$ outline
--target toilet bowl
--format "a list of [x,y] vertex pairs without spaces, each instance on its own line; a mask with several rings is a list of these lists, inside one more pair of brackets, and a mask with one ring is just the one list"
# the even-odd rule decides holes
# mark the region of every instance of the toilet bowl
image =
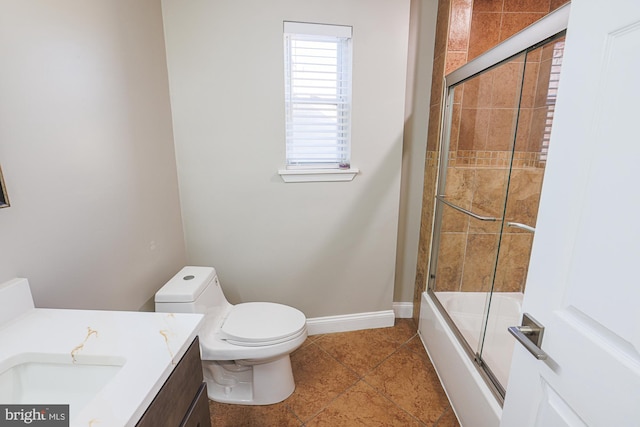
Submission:
[[204,325],[199,333],[204,376],[207,386],[209,398],[217,402],[250,405],[266,405],[280,402],[292,394],[295,388],[289,355],[304,342],[307,336],[306,319],[303,313],[296,309],[285,305],[266,302],[252,302],[233,305],[226,300],[214,267],[185,267],[160,289],[155,296],[155,312],[184,312],[205,314]]

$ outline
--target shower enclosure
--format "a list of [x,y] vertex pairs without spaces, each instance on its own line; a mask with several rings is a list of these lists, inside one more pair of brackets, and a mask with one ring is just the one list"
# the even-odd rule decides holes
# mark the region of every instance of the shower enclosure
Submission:
[[[429,268],[427,292],[423,299],[436,309],[499,404],[504,400],[514,343],[506,328],[521,323],[521,308],[535,227],[563,54],[565,24],[560,29],[537,32],[527,29],[515,37],[520,44],[530,42],[519,48],[500,46],[445,77],[446,99],[441,141],[437,192],[434,196],[435,209],[434,230]],[[434,351],[421,327],[422,335],[432,359]],[[568,7],[549,16],[551,20],[568,11]],[[446,380],[436,365],[446,389]],[[501,57],[495,50],[508,52]]]

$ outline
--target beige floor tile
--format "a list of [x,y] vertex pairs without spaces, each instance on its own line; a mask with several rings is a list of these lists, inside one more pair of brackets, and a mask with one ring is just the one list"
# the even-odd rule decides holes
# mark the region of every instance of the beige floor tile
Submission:
[[227,427],[245,426],[250,427],[386,426],[459,427],[416,330],[414,319],[396,319],[395,327],[342,333],[318,335],[309,337],[301,347],[292,353],[291,358],[296,387],[294,394],[280,404],[262,406],[227,405],[210,401],[212,425]]
[[449,407],[449,403],[433,368],[426,355],[417,354],[404,346],[395,353],[369,374],[365,376],[364,380],[378,391],[424,423],[432,426]]
[[452,409],[448,409],[441,417],[435,425],[435,427],[460,427],[460,425]]
[[406,348],[412,351],[417,354],[425,356],[429,357],[428,356],[425,349],[423,344],[420,338],[420,336],[416,335],[405,344]]
[[397,426],[406,427],[423,425],[416,419],[382,396],[370,386],[361,380],[353,387],[336,399],[321,413],[304,425],[308,427],[345,427],[358,426],[377,427]]
[[333,400],[358,381],[357,375],[334,359],[314,343],[296,352],[291,356],[292,366],[296,387],[294,393],[283,403],[304,422],[327,406]]
[[283,403],[273,405],[259,406],[232,405],[219,403],[210,401],[211,425],[218,427],[299,427],[303,424]]
[[304,341],[302,345],[293,352],[292,355],[301,350],[309,345],[313,344],[316,340],[322,337],[322,335],[313,335],[315,336],[310,336]]
[[417,328],[413,319],[396,319],[394,327],[382,329],[389,335],[389,337],[393,340],[400,344],[408,341],[417,334]]
[[391,338],[392,333],[386,329],[390,328],[383,328],[379,329],[371,329],[335,334],[328,334],[315,343],[337,360],[354,371],[360,376],[364,375],[380,363],[398,348],[398,344],[397,340]]

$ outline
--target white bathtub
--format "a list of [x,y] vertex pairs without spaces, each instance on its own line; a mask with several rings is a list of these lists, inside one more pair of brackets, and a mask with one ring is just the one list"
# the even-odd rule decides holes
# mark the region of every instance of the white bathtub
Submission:
[[[420,336],[436,370],[462,427],[498,427],[503,410],[491,390],[443,317],[429,294],[425,292],[422,297],[419,330]],[[492,309],[488,324],[483,353],[483,358],[497,378],[506,388],[514,341],[507,331],[507,327],[520,324],[522,293],[495,293],[492,298]],[[438,292],[437,297],[474,350],[478,350],[479,340],[484,319],[485,306],[488,294],[477,292]]]

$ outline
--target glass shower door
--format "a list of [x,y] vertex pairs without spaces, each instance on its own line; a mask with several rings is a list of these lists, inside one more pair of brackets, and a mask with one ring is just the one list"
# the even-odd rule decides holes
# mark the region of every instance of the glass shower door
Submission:
[[498,396],[504,397],[514,342],[506,330],[508,326],[521,323],[521,306],[532,243],[551,127],[564,38],[555,39],[534,47],[448,88],[444,130],[442,142],[428,287],[471,355],[494,386]]
[[473,353],[478,356],[481,352],[488,307],[495,277],[514,146],[525,63],[524,53],[449,89],[447,104],[447,130],[442,148],[438,192],[436,196],[436,222],[432,260],[430,268],[430,288]]
[[479,358],[501,386],[506,389],[515,339],[505,332],[509,326],[521,323],[521,304],[524,293],[545,168],[564,47],[564,36],[550,41],[536,48],[529,49],[526,55],[522,89],[505,209],[491,299]]

